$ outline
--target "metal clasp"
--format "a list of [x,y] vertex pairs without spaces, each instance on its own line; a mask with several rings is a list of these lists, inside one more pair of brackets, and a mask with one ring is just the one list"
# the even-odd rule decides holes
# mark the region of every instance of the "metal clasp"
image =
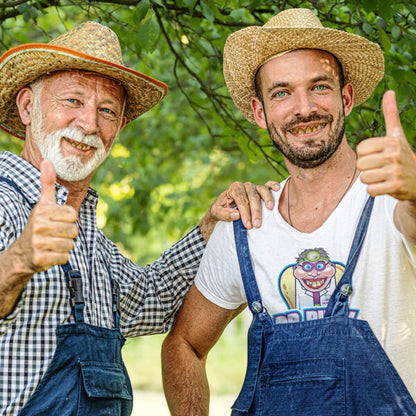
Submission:
[[73,307],[77,304],[82,304],[84,303],[82,279],[79,270],[71,270],[67,272],[68,280],[68,284],[70,292],[71,304]]

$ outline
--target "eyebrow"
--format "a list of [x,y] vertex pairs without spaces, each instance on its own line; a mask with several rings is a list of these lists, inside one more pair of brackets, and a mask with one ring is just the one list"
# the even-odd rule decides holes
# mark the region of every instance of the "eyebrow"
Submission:
[[325,81],[329,82],[333,84],[335,83],[333,77],[330,77],[326,75],[321,75],[316,77],[311,80],[311,83],[315,83],[321,81]]
[[[326,75],[320,75],[310,80],[310,84],[314,84],[321,81],[331,82],[329,83],[335,84],[335,83],[333,78]],[[292,84],[289,82],[275,82],[267,89],[267,93],[271,93],[274,89],[279,88],[283,88],[288,87]]]

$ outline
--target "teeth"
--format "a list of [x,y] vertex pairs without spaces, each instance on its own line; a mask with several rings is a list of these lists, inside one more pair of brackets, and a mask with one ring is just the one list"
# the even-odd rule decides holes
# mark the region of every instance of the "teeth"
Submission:
[[318,279],[320,280],[308,281],[308,286],[312,288],[320,287],[325,281],[325,279]]
[[92,147],[86,144],[77,142],[67,138],[64,138],[67,142],[71,144],[72,146],[81,150],[88,150]]
[[299,127],[291,130],[290,131],[295,134],[306,134],[314,132],[321,129],[325,126],[325,123],[322,123],[312,126],[307,126],[305,130],[304,129]]

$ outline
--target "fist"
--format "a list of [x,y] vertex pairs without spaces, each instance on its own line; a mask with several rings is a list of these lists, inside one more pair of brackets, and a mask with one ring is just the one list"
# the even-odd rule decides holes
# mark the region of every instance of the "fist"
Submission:
[[400,200],[409,200],[416,201],[416,158],[408,143],[401,125],[399,114],[396,102],[395,93],[392,91],[388,91],[384,94],[383,101],[383,112],[386,130],[386,136],[382,137],[371,138],[363,141],[358,145],[356,150],[358,155],[357,166],[361,173],[360,177],[362,182],[368,185],[368,193],[372,196],[388,194]]
[[68,261],[69,253],[73,247],[73,240],[78,234],[78,229],[75,223],[77,218],[77,213],[73,207],[64,205],[57,205],[55,197],[55,188],[56,174],[53,166],[51,162],[47,160],[42,162],[40,169],[41,173],[41,191],[39,200],[33,209],[26,227],[18,241],[20,248],[22,258],[28,273],[33,273],[46,270],[55,265],[66,263]]

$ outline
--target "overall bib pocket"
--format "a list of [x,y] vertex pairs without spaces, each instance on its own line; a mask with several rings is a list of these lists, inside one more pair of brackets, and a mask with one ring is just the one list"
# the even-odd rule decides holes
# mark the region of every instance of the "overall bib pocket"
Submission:
[[345,390],[345,364],[343,359],[308,359],[295,361],[264,364],[263,373],[258,381],[263,409],[260,414],[264,416],[288,415],[299,416],[312,416],[333,415],[342,416],[346,415]]
[[123,366],[116,363],[107,363],[89,361],[85,362],[80,362],[82,380],[78,412],[78,416],[91,415],[101,416],[121,414],[122,402],[125,400],[131,401],[132,397],[129,390],[129,384]]

